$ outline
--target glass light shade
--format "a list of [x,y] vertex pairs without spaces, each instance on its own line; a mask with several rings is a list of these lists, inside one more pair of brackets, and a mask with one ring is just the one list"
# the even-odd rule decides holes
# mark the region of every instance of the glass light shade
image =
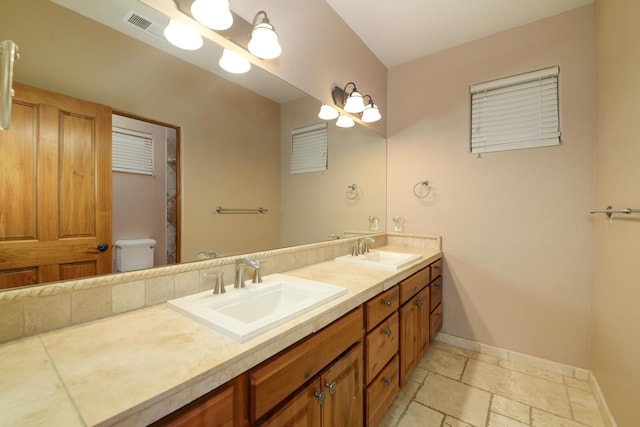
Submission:
[[237,54],[232,51],[225,48],[219,62],[220,67],[226,71],[236,74],[240,74],[248,72],[250,70],[251,66],[250,62],[245,58]]
[[267,22],[263,22],[256,25],[253,29],[251,39],[248,44],[249,51],[256,56],[263,59],[272,59],[278,57],[281,53],[281,46],[279,45],[278,36],[272,25]]
[[365,107],[362,95],[354,89],[347,99],[344,106],[344,110],[350,113],[359,113],[363,111]]
[[377,105],[371,103],[366,106],[364,111],[363,112],[361,119],[364,122],[370,123],[371,122],[375,122],[381,119],[381,115],[377,106]]
[[352,127],[356,124],[355,123],[350,117],[340,114],[335,124],[339,127],[347,128]]
[[320,111],[318,115],[319,118],[325,120],[331,120],[336,118],[339,116],[339,112],[333,108],[328,105],[324,104],[322,104]]
[[164,30],[164,36],[170,43],[179,48],[186,50],[196,50],[202,47],[203,43],[202,36],[195,30],[175,20],[171,19],[168,25]]
[[231,27],[233,23],[233,17],[229,8],[229,0],[195,0],[191,7],[191,11],[195,19],[202,24],[214,30],[225,30]]

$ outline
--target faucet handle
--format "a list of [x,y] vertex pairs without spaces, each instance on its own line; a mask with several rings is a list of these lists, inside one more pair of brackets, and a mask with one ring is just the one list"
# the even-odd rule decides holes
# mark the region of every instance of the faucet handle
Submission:
[[218,271],[216,272],[212,272],[203,274],[205,278],[211,275],[216,275],[216,283],[213,290],[213,294],[222,294],[226,293],[226,290],[224,286],[224,275],[222,271]]

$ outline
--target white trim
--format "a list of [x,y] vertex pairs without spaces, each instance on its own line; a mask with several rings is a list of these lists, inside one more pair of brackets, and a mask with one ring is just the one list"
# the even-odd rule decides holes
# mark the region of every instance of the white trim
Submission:
[[501,87],[508,86],[542,78],[553,76],[557,76],[559,73],[559,66],[556,66],[536,71],[524,73],[504,78],[496,79],[491,81],[470,85],[470,93],[475,93],[480,91],[496,89]]

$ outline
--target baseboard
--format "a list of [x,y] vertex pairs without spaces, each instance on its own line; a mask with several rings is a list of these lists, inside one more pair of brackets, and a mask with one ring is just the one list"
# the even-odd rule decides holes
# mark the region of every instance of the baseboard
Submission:
[[610,411],[603,394],[595,377],[592,372],[586,369],[576,367],[505,349],[469,340],[440,332],[435,339],[438,341],[495,357],[501,360],[506,360],[527,365],[584,381],[589,381],[602,414],[604,418],[605,424],[609,427],[618,427]]

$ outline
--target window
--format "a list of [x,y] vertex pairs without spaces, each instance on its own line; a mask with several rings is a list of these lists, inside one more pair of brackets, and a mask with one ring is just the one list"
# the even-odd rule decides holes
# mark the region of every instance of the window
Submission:
[[327,170],[328,144],[328,129],[326,122],[291,130],[292,138],[292,146],[290,172],[294,174],[310,172],[323,171]]
[[153,139],[151,134],[116,127],[112,127],[112,171],[124,172],[148,175],[153,175]]
[[558,145],[560,144],[560,132],[558,98],[558,66],[546,69],[492,81],[471,86],[471,153],[478,153]]

